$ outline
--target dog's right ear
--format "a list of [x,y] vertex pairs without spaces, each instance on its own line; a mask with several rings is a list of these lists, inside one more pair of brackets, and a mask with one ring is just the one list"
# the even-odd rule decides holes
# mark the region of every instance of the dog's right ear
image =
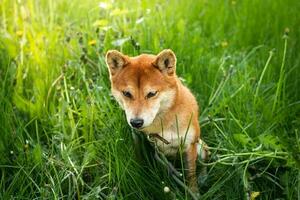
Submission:
[[106,63],[109,70],[111,76],[115,75],[116,73],[128,64],[128,62],[129,62],[127,57],[118,51],[116,50],[109,50],[106,54]]

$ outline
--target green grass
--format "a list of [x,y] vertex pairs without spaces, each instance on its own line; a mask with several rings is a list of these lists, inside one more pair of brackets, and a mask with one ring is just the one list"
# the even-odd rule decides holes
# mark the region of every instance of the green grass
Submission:
[[[194,93],[201,108],[200,120],[202,129],[202,137],[210,147],[211,157],[208,163],[208,173],[206,179],[199,177],[202,199],[251,199],[249,195],[259,192],[257,199],[300,199],[300,92],[298,88],[300,84],[300,2],[296,0],[249,0],[225,1],[219,0],[179,1],[122,1],[108,2],[108,8],[101,8],[98,1],[86,0],[26,1],[2,0],[0,4],[0,94],[0,199],[185,199],[189,199],[184,190],[169,177],[165,168],[155,161],[149,147],[146,142],[143,163],[136,160],[132,131],[126,123],[125,116],[111,96],[108,75],[104,60],[105,52],[110,49],[116,49],[133,56],[142,53],[157,53],[165,48],[170,48],[178,55],[177,73]],[[170,187],[171,193],[163,193],[164,186]]]

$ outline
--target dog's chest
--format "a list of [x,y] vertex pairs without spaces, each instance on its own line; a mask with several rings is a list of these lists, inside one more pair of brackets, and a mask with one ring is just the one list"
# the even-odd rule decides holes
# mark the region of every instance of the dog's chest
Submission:
[[194,140],[194,131],[191,127],[188,131],[183,131],[181,132],[169,130],[159,133],[159,135],[164,139],[155,138],[157,146],[158,146],[159,150],[163,152],[164,154],[168,156],[172,156],[176,155],[180,147],[182,147],[182,150],[185,151],[190,145]]

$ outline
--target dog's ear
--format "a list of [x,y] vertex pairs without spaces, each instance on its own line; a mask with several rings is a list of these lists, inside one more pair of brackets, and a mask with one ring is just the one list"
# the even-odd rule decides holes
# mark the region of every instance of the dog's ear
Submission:
[[106,54],[106,63],[109,70],[111,76],[115,75],[116,73],[128,64],[128,62],[129,62],[127,57],[118,51],[116,50],[109,50]]
[[170,75],[174,75],[176,70],[176,57],[173,51],[169,49],[165,49],[158,54],[156,59],[152,64],[157,68],[164,74]]

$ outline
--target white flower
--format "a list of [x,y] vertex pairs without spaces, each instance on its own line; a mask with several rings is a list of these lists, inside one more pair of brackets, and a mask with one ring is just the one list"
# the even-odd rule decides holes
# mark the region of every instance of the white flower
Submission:
[[164,188],[164,192],[167,193],[169,193],[170,192],[170,188],[166,186]]
[[101,8],[104,9],[109,9],[111,6],[111,4],[105,2],[101,2],[97,5]]

